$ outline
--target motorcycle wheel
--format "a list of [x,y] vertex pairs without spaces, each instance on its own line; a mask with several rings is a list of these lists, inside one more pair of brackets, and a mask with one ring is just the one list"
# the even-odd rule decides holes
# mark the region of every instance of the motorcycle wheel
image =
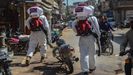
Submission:
[[109,50],[109,54],[112,55],[114,50],[113,49],[113,45],[111,41],[110,41],[108,46]]
[[22,52],[25,56],[27,54],[28,46],[29,46],[28,41],[23,48]]
[[66,58],[65,61],[65,65],[64,63],[65,67],[65,72],[68,74],[74,73],[72,72],[74,71],[73,64],[70,58]]
[[[14,53],[14,55],[18,56],[19,55],[26,55],[28,48],[28,43],[24,43],[26,44],[19,44],[13,47],[12,48],[12,49]],[[15,47],[15,48],[14,49],[14,47]]]
[[10,45],[7,45],[8,51],[9,56],[12,57],[14,56],[14,52]]
[[7,68],[8,69],[5,69],[1,68],[0,75],[12,75],[11,70]]
[[10,67],[10,62],[6,62],[3,64],[3,68],[5,75],[12,75]]
[[1,67],[0,68],[0,75],[5,75],[4,69]]
[[108,47],[105,47],[105,53],[108,55],[112,55],[114,50],[113,47],[113,45],[111,41],[110,40],[109,38],[108,42],[109,43],[105,45]]
[[12,75],[11,70],[10,69],[6,69],[6,71],[5,75]]

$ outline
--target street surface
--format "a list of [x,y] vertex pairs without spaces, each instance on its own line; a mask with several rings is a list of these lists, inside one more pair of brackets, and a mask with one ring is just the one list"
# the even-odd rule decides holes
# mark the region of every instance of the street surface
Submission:
[[[58,64],[52,64],[58,60],[55,58],[53,58],[52,53],[52,49],[48,48],[47,53],[48,58],[46,59],[46,63],[40,63],[40,55],[39,53],[35,54],[33,58],[31,60],[31,65],[30,65],[27,67],[22,67],[21,64],[20,64],[24,57],[25,56],[14,56],[13,58],[12,67],[11,67],[13,75],[66,75],[64,74],[57,74],[55,73],[59,70],[57,70]],[[124,59],[122,59],[118,56],[119,50],[119,44],[121,43],[123,34],[129,29],[125,29],[121,30],[120,29],[113,32],[115,38],[114,38],[113,42],[114,50],[114,54],[110,56],[106,56],[102,55],[100,57],[96,56],[96,71],[92,74],[89,75],[124,75],[123,73],[115,74],[116,72],[114,71],[119,69],[121,68],[117,65],[121,62],[123,63]],[[76,37],[74,32],[70,29],[66,29],[63,31],[63,35],[62,38],[64,38],[67,43],[68,43],[75,48],[75,53],[76,51],[75,55],[79,57],[80,52],[79,54],[78,41],[79,37]],[[79,61],[75,63],[74,64],[74,73],[70,75],[81,75],[80,63]]]

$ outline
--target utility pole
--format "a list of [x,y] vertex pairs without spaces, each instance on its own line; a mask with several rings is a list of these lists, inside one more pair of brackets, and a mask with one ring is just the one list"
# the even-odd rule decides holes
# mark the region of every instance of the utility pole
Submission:
[[69,15],[69,9],[68,0],[66,0],[67,2],[67,19]]

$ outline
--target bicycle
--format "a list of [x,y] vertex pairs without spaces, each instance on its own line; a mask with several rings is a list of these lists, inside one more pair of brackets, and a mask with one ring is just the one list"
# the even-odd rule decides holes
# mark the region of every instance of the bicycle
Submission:
[[109,32],[103,31],[101,33],[101,39],[100,37],[101,45],[101,51],[102,49],[101,53],[108,55],[112,55],[114,50],[113,47],[113,43],[111,41],[110,37]]

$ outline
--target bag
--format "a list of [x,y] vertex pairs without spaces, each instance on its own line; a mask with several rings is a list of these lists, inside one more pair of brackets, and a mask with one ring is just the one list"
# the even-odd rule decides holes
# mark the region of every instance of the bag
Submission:
[[43,24],[41,19],[37,18],[32,18],[30,21],[30,27],[31,31],[41,31],[41,28],[39,27],[43,27]]
[[80,20],[78,21],[76,26],[75,27],[77,32],[77,36],[86,36],[93,31],[90,30],[92,29],[91,26],[91,22],[87,21],[89,20],[87,19],[83,20]]

